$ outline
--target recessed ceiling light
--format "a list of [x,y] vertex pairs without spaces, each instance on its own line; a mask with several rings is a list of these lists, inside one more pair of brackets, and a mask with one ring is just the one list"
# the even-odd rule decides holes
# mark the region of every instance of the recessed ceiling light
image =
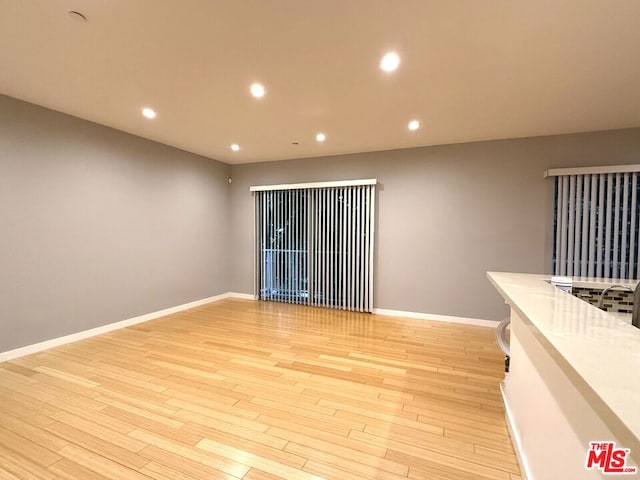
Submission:
[[420,128],[421,125],[419,121],[417,120],[413,120],[409,122],[408,125],[409,130],[414,131]]
[[258,83],[255,83],[251,85],[250,90],[252,95],[256,98],[261,98],[265,95],[266,91],[264,86],[263,85]]
[[401,60],[398,54],[394,52],[390,52],[385,54],[380,62],[380,68],[384,71],[388,72],[392,72],[396,70],[400,64]]
[[147,118],[151,119],[155,118],[157,114],[156,113],[153,109],[146,107],[142,109],[142,115],[146,117]]
[[232,151],[236,152],[240,150],[240,146],[237,144],[232,144],[230,147]]
[[318,133],[316,136],[316,140],[319,142],[324,142],[326,139],[326,135],[323,133]]

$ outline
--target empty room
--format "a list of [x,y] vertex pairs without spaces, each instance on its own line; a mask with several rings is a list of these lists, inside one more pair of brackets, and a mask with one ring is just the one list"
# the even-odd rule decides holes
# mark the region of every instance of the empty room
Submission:
[[421,480],[579,480],[640,477],[640,194],[640,2],[618,0],[512,1],[434,0],[186,0],[182,1],[0,0],[0,480]]

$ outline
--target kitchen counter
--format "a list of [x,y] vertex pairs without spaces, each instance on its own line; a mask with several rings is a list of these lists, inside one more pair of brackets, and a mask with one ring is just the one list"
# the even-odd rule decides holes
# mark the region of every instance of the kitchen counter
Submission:
[[[549,275],[489,272],[488,277],[512,309],[511,340],[511,372],[506,376],[503,389],[507,411],[512,410],[509,421],[519,449],[529,464],[524,468],[530,470],[531,479],[553,478],[544,467],[535,464],[545,457],[545,453],[526,451],[539,449],[535,445],[536,431],[542,429],[542,425],[528,425],[527,417],[532,413],[517,410],[536,408],[536,403],[526,397],[533,396],[530,390],[540,391],[539,404],[558,411],[540,412],[552,419],[547,435],[555,435],[557,430],[565,428],[575,446],[577,456],[579,447],[583,449],[581,478],[600,478],[584,468],[589,441],[615,440],[620,446],[631,449],[630,464],[637,465],[640,457],[640,330],[630,325],[625,317],[605,312],[551,285]],[[604,287],[619,282],[615,280],[587,279],[575,278],[574,285]],[[567,475],[575,475],[579,472],[567,470]],[[633,287],[636,282],[620,281]]]

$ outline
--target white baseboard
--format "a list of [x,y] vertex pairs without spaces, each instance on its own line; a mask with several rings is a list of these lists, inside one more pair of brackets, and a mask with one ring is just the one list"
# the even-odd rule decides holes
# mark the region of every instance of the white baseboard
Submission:
[[437,321],[487,327],[496,328],[499,322],[490,320],[461,317],[432,314],[416,312],[392,310],[386,309],[374,308],[372,314],[381,315],[416,319]]
[[506,423],[508,428],[516,456],[521,472],[521,478],[524,480],[531,480],[532,478],[530,474],[529,467],[523,450],[520,436],[513,419],[504,389],[504,384],[500,383],[500,389],[505,407],[505,413]]
[[250,300],[255,300],[258,298],[253,294],[242,293],[234,292],[228,292],[228,297],[233,298],[245,299]]
[[29,345],[5,352],[0,352],[0,362],[6,361],[39,352],[45,350],[119,329],[131,326],[175,313],[231,297],[236,295],[228,292],[222,294],[202,299],[184,304],[120,321],[60,337]]

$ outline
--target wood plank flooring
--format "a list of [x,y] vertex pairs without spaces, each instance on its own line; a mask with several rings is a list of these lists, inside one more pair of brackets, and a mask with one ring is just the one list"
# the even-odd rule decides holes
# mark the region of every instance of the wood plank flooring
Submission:
[[0,478],[4,480],[206,480],[215,479],[272,480],[351,479],[520,480],[519,471],[505,423],[499,388],[504,362],[490,328],[387,317],[273,303],[228,299],[149,322],[0,364]]

